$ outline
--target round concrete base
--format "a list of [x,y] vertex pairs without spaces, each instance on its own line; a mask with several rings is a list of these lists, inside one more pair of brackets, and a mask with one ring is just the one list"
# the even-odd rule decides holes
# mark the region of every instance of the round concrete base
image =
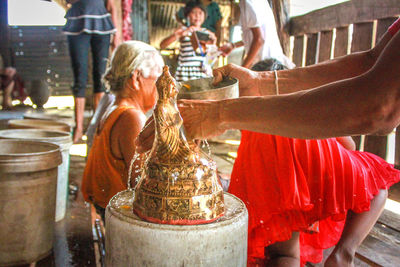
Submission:
[[216,221],[208,224],[196,225],[171,225],[150,223],[142,220],[133,213],[132,204],[134,192],[126,190],[113,197],[106,209],[106,266],[110,267],[147,266],[155,267],[166,266],[246,266],[247,258],[247,239],[248,217],[247,210],[243,202],[233,195],[225,193],[224,197],[225,205],[225,215]]

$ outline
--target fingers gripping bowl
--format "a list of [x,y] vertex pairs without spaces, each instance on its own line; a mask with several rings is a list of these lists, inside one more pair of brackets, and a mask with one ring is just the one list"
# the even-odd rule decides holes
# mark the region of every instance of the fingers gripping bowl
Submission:
[[181,83],[180,91],[178,95],[178,99],[187,99],[210,100],[219,100],[239,97],[239,83],[237,79],[232,77],[226,77],[217,85],[212,85],[213,79],[211,76],[210,78],[205,78],[197,79],[186,81]]

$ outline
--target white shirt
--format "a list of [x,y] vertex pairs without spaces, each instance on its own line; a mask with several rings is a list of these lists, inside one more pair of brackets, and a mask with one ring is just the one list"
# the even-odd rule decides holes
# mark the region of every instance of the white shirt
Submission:
[[268,0],[242,0],[239,2],[240,12],[240,18],[239,22],[242,28],[242,39],[244,44],[246,55],[249,52],[253,38],[251,28],[259,27],[262,35],[265,41],[253,63],[254,64],[261,60],[269,58],[275,58],[288,67],[291,68],[295,66],[284,54],[280,42],[277,32],[273,13],[267,1]]

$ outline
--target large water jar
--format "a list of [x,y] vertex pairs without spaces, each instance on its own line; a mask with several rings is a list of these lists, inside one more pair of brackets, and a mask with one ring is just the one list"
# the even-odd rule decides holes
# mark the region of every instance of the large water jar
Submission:
[[0,140],[0,266],[6,266],[30,263],[40,260],[50,254],[53,246],[55,208],[58,167],[62,161],[60,149],[58,145],[45,142],[22,140]]
[[68,192],[68,182],[69,172],[70,158],[69,151],[72,144],[72,139],[70,134],[65,132],[35,129],[11,129],[7,130],[0,130],[0,139],[27,139],[37,141],[41,141],[50,142],[59,145],[61,149],[62,155],[62,164],[58,168],[57,190],[56,207],[56,211],[55,220],[56,222],[61,220],[65,217],[67,204]]

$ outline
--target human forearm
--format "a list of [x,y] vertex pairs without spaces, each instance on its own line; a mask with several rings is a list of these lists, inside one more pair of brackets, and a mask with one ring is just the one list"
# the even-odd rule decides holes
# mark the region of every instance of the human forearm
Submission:
[[216,23],[216,30],[215,34],[217,39],[216,45],[219,47],[221,44],[221,27],[222,19],[220,20]]
[[160,44],[160,49],[164,49],[166,48],[175,41],[177,40],[176,34],[175,33],[162,40],[162,42]]
[[115,4],[113,0],[107,2],[107,9],[110,13],[111,15],[111,19],[116,30],[115,34],[114,34],[112,42],[113,46],[113,50],[114,49],[123,41],[122,37],[120,21],[118,19],[118,11]]
[[384,113],[383,104],[396,97],[379,92],[380,80],[372,79],[370,75],[363,76],[326,85],[315,90],[309,90],[281,96],[249,97],[222,101],[220,111],[220,123],[224,129],[241,129],[299,138],[322,138],[386,131],[398,122],[384,124],[388,117]]
[[[292,70],[279,71],[279,90],[281,94],[295,92],[316,87],[338,80],[354,77],[366,72],[374,65],[388,43],[392,40],[392,36],[387,32],[379,41],[373,49],[366,51],[355,53],[328,61],[302,68],[290,69]],[[262,95],[266,95],[271,91],[271,87],[274,87],[274,79],[271,80],[271,75],[267,72],[259,74],[259,79],[263,80],[262,86],[258,90]]]
[[263,43],[261,42],[253,42],[248,52],[243,61],[242,66],[246,68],[250,68],[255,62],[254,62],[261,47]]
[[250,47],[243,61],[242,66],[246,68],[250,68],[255,62],[254,62],[260,50],[264,44],[265,40],[260,28],[261,27],[254,27],[256,28],[251,28],[251,30],[253,37]]
[[[372,67],[376,60],[376,58],[372,56],[370,52],[366,51],[365,52],[355,53],[350,55],[325,62],[301,68],[297,68],[289,70],[283,70],[278,72],[278,82],[280,94],[286,94],[316,87],[339,80],[345,79],[357,76],[367,71]],[[275,79],[269,72],[259,73],[261,81],[259,90],[262,95],[268,95],[271,91],[271,87],[274,87]]]

